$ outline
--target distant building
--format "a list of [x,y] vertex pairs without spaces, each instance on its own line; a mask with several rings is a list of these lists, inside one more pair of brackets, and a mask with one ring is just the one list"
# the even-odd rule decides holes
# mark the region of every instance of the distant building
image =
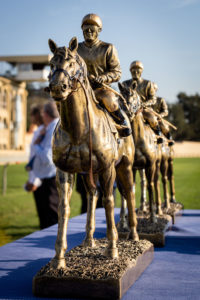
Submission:
[[5,76],[12,77],[14,80],[19,81],[31,82],[36,81],[47,81],[49,72],[46,68],[49,63],[51,56],[52,55],[37,55],[33,56],[0,56],[0,62],[8,62],[11,67],[11,68],[8,73],[3,75]]
[[24,150],[25,143],[26,121],[26,108],[27,96],[26,85],[24,82],[20,83],[0,76],[0,150],[8,150],[13,149],[20,150]]
[[47,81],[48,76],[49,72],[46,68],[48,64],[50,59],[50,55],[38,55],[36,56],[0,56],[0,63],[6,63],[11,67],[4,73],[0,74],[0,150],[25,150],[25,139],[27,115],[27,97],[28,93],[26,89],[26,82],[42,82]]

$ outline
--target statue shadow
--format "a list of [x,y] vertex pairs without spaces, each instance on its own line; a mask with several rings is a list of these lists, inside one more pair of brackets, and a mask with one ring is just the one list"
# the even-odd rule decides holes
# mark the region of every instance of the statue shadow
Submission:
[[185,213],[185,212],[181,215],[184,217],[200,217],[200,213],[194,212],[196,213]]
[[173,252],[182,254],[195,255],[200,255],[200,236],[166,236],[166,240],[165,247],[163,248],[155,248],[155,251],[158,252]]
[[[55,231],[50,228],[46,230],[47,235],[39,238],[39,233],[41,234],[42,232],[35,233],[31,235],[19,240],[5,246],[1,249],[4,259],[0,259],[0,299],[43,299],[34,297],[32,293],[32,280],[36,273],[54,257],[55,253],[54,247],[56,239],[56,235],[52,235],[52,231]],[[69,233],[67,237],[68,243],[68,251],[76,246],[81,244],[85,237],[85,231],[81,232]],[[106,237],[106,231],[98,232],[98,231],[94,233],[94,238],[98,239]],[[13,256],[13,259],[9,258]]]

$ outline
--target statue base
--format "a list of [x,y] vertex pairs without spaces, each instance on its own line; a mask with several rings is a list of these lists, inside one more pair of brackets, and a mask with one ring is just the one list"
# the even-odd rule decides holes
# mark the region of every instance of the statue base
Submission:
[[[157,216],[157,222],[153,224],[150,220],[150,217],[148,213],[146,213],[138,212],[137,221],[138,222],[137,229],[138,234],[140,239],[145,239],[149,241],[154,244],[155,247],[164,247],[165,245],[165,235],[166,231],[170,229],[172,223],[171,222],[171,217],[168,215]],[[118,230],[119,238],[123,239],[127,239],[129,235],[129,231],[128,230],[120,231],[120,229],[117,225]]]
[[119,240],[117,244],[119,253],[119,259],[111,259],[103,255],[107,245],[107,239],[101,239],[96,241],[96,248],[93,248],[78,246],[67,252],[65,258],[67,267],[64,269],[52,269],[49,263],[40,270],[33,279],[33,295],[40,297],[70,298],[103,299],[112,300],[121,298],[124,294],[138,278],[152,261],[153,259],[154,249],[152,244],[148,241],[144,240],[135,242],[131,240]]
[[166,214],[170,215],[172,219],[172,224],[175,224],[175,222],[181,215],[182,217],[184,206],[180,202],[176,202],[174,203],[170,203],[170,208],[168,209],[164,208],[164,206],[162,206],[163,213]]

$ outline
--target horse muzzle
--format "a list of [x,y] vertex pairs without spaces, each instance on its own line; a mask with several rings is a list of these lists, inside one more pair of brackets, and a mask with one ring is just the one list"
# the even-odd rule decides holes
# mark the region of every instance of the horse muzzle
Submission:
[[68,95],[69,94],[69,90],[67,89],[67,85],[64,83],[58,84],[50,83],[49,85],[49,89],[51,97],[58,101],[65,99]]

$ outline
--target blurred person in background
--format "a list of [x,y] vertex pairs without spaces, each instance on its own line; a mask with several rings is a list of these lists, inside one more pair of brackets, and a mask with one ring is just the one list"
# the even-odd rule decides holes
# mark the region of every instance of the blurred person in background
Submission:
[[[27,164],[26,169],[31,172],[37,181],[32,185],[32,187],[27,184],[25,188],[29,191],[33,191],[40,223],[40,229],[43,229],[55,224],[58,222],[58,213],[57,215],[58,208],[59,198],[56,185],[56,168],[52,160],[52,147],[51,142],[53,133],[58,121],[58,113],[56,105],[54,101],[50,101],[45,104],[43,108],[42,115],[43,125],[39,126],[36,132],[35,132],[31,146],[32,152],[29,163]],[[31,114],[32,117],[32,111]]]

